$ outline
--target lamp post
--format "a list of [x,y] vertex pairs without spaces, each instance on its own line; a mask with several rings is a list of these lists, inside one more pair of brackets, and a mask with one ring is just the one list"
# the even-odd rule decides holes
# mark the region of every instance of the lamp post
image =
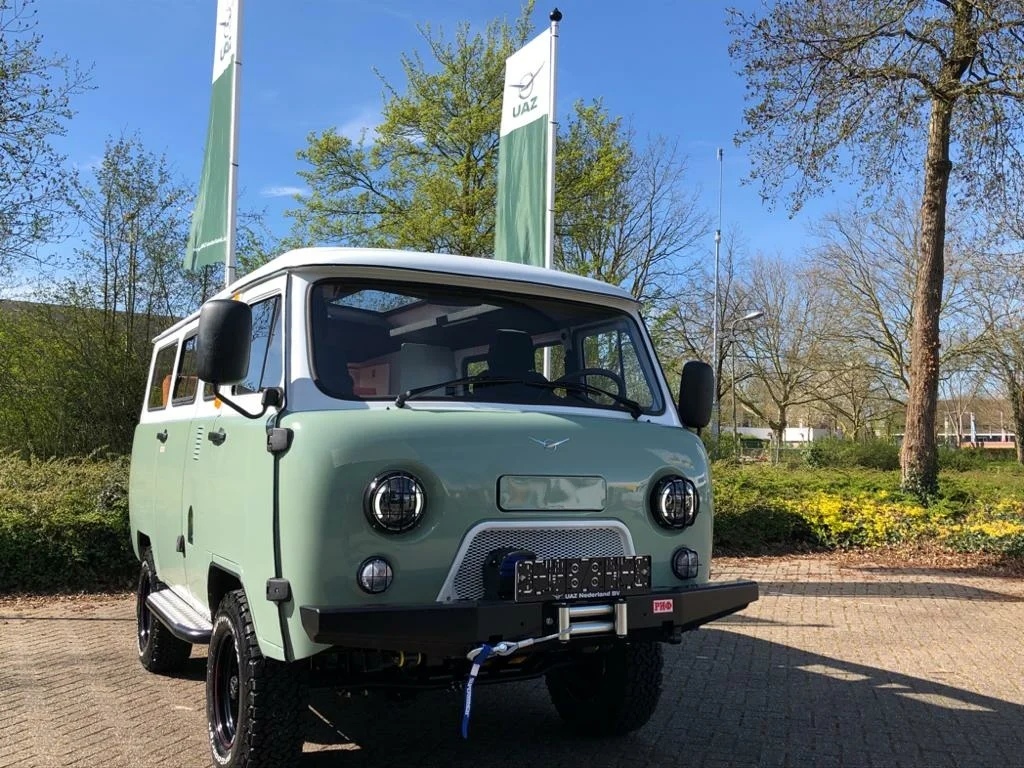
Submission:
[[715,232],[715,255],[712,340],[712,362],[716,379],[713,393],[712,410],[712,438],[717,442],[720,435],[720,404],[718,394],[719,384],[717,380],[720,372],[719,365],[719,272],[722,214],[723,164],[723,149],[718,147],[717,152],[720,173],[719,188],[718,227]]
[[734,319],[730,324],[731,379],[732,411],[732,417],[734,452],[737,460],[740,456],[738,437],[736,387],[736,346],[735,342],[736,328],[739,323],[760,319],[765,313],[760,310],[755,310],[741,317]]

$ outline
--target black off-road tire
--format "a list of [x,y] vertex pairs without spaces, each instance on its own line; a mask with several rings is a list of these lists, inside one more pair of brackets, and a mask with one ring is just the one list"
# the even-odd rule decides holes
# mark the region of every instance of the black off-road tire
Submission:
[[137,644],[139,659],[143,667],[151,672],[159,674],[170,674],[182,672],[191,654],[191,644],[175,637],[165,625],[151,612],[146,604],[146,599],[150,593],[164,589],[165,585],[158,579],[151,549],[147,547],[142,553],[142,557],[136,595],[137,633]]
[[546,677],[547,686],[554,706],[570,729],[578,734],[593,737],[622,735],[641,728],[655,712],[661,694],[663,662],[661,644],[654,642],[620,643],[608,650],[581,657],[574,663],[551,670]]
[[296,764],[300,757],[303,738],[301,727],[303,691],[298,671],[294,666],[264,657],[260,651],[247,599],[243,590],[234,590],[224,597],[215,615],[209,650],[206,691],[206,705],[209,739],[214,765],[230,768],[285,768]]

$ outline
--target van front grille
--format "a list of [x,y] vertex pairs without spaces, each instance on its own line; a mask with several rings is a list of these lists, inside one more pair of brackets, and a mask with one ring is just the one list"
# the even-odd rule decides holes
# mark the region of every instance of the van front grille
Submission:
[[438,597],[439,601],[483,599],[484,595],[483,566],[489,553],[495,549],[511,547],[527,550],[539,558],[594,557],[633,555],[635,551],[628,530],[620,521],[608,521],[569,523],[560,521],[549,523],[538,522],[522,523],[484,523],[471,530],[464,539]]

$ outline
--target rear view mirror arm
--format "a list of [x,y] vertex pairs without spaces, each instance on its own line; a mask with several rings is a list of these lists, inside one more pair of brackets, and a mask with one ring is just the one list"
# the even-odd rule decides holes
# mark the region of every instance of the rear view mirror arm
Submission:
[[218,384],[214,388],[216,397],[235,411],[249,419],[258,419],[263,417],[270,406],[280,407],[283,402],[283,393],[280,388],[274,387],[264,390],[262,401],[262,407],[259,413],[252,413],[246,410],[221,393]]

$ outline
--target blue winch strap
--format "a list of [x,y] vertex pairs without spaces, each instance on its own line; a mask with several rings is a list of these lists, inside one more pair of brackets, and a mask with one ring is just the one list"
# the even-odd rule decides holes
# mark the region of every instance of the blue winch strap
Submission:
[[464,707],[461,730],[463,739],[468,739],[468,730],[471,711],[473,686],[476,678],[480,671],[481,667],[493,650],[490,645],[484,644],[479,650],[479,654],[476,656],[468,677],[466,686]]

